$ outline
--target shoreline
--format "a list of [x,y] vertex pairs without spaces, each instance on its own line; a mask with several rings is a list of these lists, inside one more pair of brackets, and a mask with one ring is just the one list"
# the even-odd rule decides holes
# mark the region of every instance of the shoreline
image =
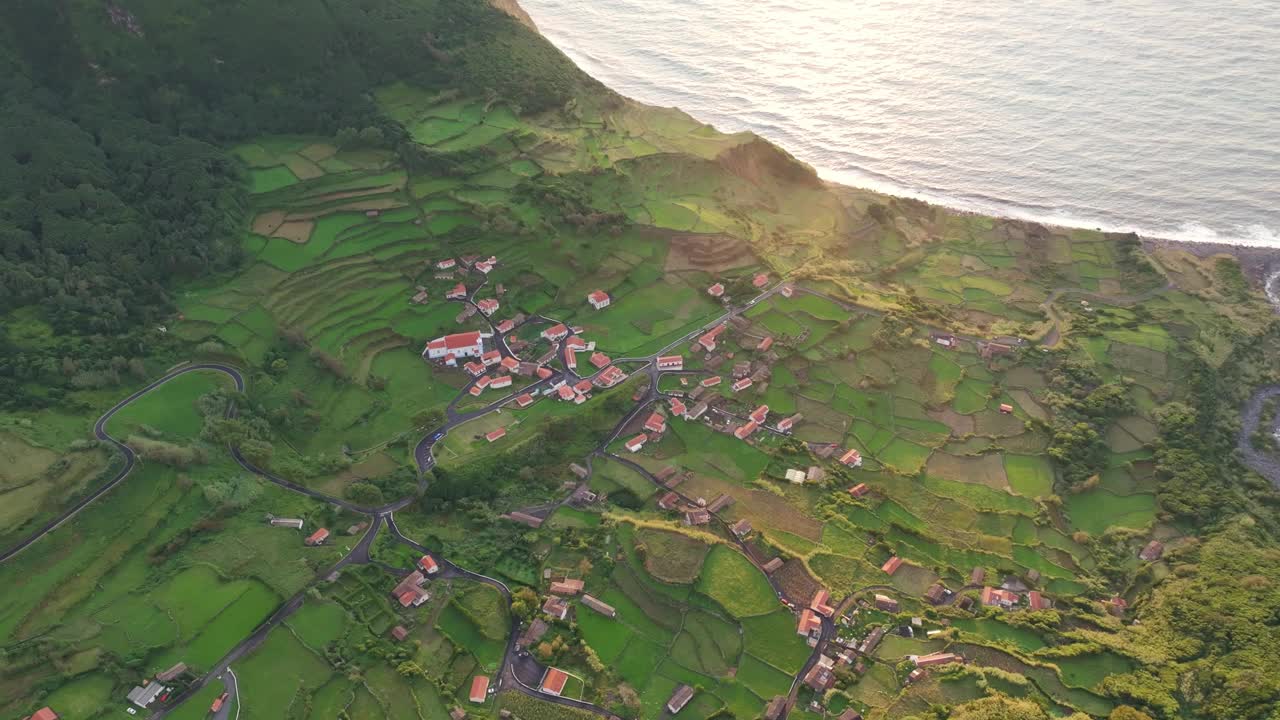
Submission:
[[[1222,253],[1237,257],[1251,278],[1261,282],[1270,268],[1280,268],[1280,236],[1265,226],[1242,228],[1247,234],[1239,237],[1221,237],[1218,231],[1196,222],[1188,222],[1178,226],[1187,230],[1154,231],[1136,226],[1123,227],[1122,223],[1058,214],[1051,210],[1039,211],[997,198],[966,199],[928,188],[914,188],[871,170],[856,168],[841,170],[819,167],[795,155],[793,151],[755,130],[723,130],[690,113],[695,120],[723,133],[747,132],[773,145],[812,169],[821,182],[830,186],[933,205],[953,213],[986,217],[1064,229],[1084,229],[1119,235],[1135,235],[1148,247],[1158,246],[1185,249],[1200,257]],[[594,78],[575,57],[580,51],[560,47],[542,30],[518,0],[489,0],[495,5],[540,34],[586,74]],[[635,103],[671,108],[688,113],[680,107],[647,102],[624,94],[609,85],[611,91]],[[1255,239],[1247,235],[1251,231],[1259,234]],[[1274,235],[1276,244],[1267,244]],[[1202,233],[1204,238],[1189,235]]]

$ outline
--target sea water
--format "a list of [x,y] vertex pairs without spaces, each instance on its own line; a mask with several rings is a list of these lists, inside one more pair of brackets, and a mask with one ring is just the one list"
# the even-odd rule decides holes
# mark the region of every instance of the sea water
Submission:
[[737,0],[520,0],[544,34],[589,73],[625,95],[653,104],[676,106],[725,131],[752,130],[779,144],[833,180],[973,211],[1059,224],[1127,231],[1170,239],[1280,246],[1280,0]]

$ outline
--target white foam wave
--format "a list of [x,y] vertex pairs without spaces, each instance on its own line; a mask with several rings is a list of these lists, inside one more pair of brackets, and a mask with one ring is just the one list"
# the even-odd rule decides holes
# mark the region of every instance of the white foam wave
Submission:
[[[1154,227],[1101,218],[1058,208],[1032,208],[994,198],[954,196],[932,188],[911,187],[879,174],[860,170],[835,171],[818,168],[819,174],[825,179],[890,195],[915,199],[961,211],[1063,227],[1086,228],[1115,233],[1135,233],[1142,237],[1192,243],[1209,243],[1242,246],[1280,248],[1280,231],[1258,224],[1236,228],[1231,231],[1220,231],[1197,222],[1184,222],[1162,227]],[[1280,280],[1274,290],[1280,293]],[[1280,303],[1280,294],[1273,300]]]

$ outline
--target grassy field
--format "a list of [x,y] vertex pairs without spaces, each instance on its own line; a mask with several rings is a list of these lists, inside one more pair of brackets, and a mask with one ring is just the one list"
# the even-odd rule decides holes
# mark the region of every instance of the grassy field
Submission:
[[725,546],[714,546],[708,555],[697,585],[698,589],[719,603],[734,616],[740,618],[766,614],[775,609],[778,601],[762,572],[737,551]]

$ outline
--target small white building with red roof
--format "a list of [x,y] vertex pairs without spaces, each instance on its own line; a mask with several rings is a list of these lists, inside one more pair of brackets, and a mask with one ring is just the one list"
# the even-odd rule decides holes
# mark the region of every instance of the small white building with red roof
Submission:
[[515,327],[515,322],[511,319],[504,319],[497,324],[496,327],[497,332],[505,334],[511,332]]
[[700,385],[705,388],[708,387],[712,387],[718,385],[722,382],[722,378],[717,375],[705,379],[700,382]]
[[568,336],[570,332],[567,326],[562,323],[553,326],[542,331],[541,336],[549,341],[553,342],[558,341]]
[[755,275],[752,281],[753,287],[760,289],[767,285],[769,281],[768,275],[764,273],[760,273]]
[[659,356],[656,360],[657,369],[662,370],[683,370],[683,355],[669,355],[667,356]]
[[753,420],[749,420],[749,421],[735,430],[733,435],[740,440],[744,440],[752,435],[758,428],[759,424]]
[[428,555],[425,555],[417,562],[422,571],[429,575],[435,574],[440,569],[435,559]]
[[711,297],[719,298],[723,296],[725,289],[724,285],[720,283],[716,283],[707,288],[707,292]]
[[610,305],[611,299],[609,295],[602,290],[597,289],[586,296],[588,301],[595,310],[600,310]]
[[500,375],[492,378],[488,388],[493,389],[500,389],[510,387],[513,381],[512,377],[509,375]]
[[435,263],[436,269],[445,270],[453,269],[458,264],[454,258],[446,258]]
[[490,367],[499,364],[502,359],[501,351],[493,350],[482,354],[481,359],[482,364],[486,367]]
[[573,389],[573,388],[567,385],[560,385],[556,390],[559,399],[567,401],[571,401],[575,399],[576,394]]
[[467,290],[464,284],[459,283],[445,294],[446,299],[461,299],[465,298],[467,294]]
[[704,348],[708,353],[716,350],[718,337],[726,330],[727,325],[721,324],[699,337],[697,343]]
[[756,350],[759,352],[765,352],[769,350],[774,343],[774,338],[771,336],[766,336],[756,345]]
[[626,379],[627,375],[620,369],[616,366],[610,366],[598,374],[595,381],[597,385],[603,388],[613,387]]
[[655,412],[648,417],[644,425],[644,429],[649,432],[660,434],[665,432],[666,428],[666,421],[663,416]]
[[566,349],[565,354],[564,353],[566,367],[571,370],[576,370],[577,366],[576,352],[572,349]]
[[734,382],[731,387],[734,392],[739,392],[751,387],[754,383],[750,377],[746,377]]
[[862,457],[859,451],[855,449],[848,449],[839,459],[839,461],[849,467],[859,467],[862,463]]
[[749,418],[758,424],[762,424],[766,421],[769,411],[768,405],[762,404],[749,414]]
[[502,369],[508,372],[515,372],[518,368],[520,363],[516,358],[507,356],[509,357],[503,357],[499,364]]
[[506,435],[505,427],[500,427],[484,435],[486,439],[490,444],[502,438]]
[[473,377],[477,377],[484,374],[486,370],[486,366],[481,362],[473,361],[469,361],[464,366],[464,370]]
[[644,433],[641,433],[628,440],[625,444],[626,449],[631,452],[637,452],[642,449],[648,440],[648,435]]
[[608,356],[600,352],[593,352],[589,359],[591,364],[598,369],[602,369],[608,366],[611,361]]
[[486,316],[490,316],[499,309],[500,305],[499,301],[494,298],[486,298],[476,302],[476,305],[480,312]]
[[686,404],[680,398],[672,398],[670,401],[670,406],[672,414],[676,416],[683,416],[687,410]]
[[526,408],[533,404],[534,400],[533,396],[528,393],[523,393],[514,400],[519,408]]
[[776,426],[779,431],[784,432],[790,432],[801,417],[801,415],[797,414],[783,419],[779,421]]

